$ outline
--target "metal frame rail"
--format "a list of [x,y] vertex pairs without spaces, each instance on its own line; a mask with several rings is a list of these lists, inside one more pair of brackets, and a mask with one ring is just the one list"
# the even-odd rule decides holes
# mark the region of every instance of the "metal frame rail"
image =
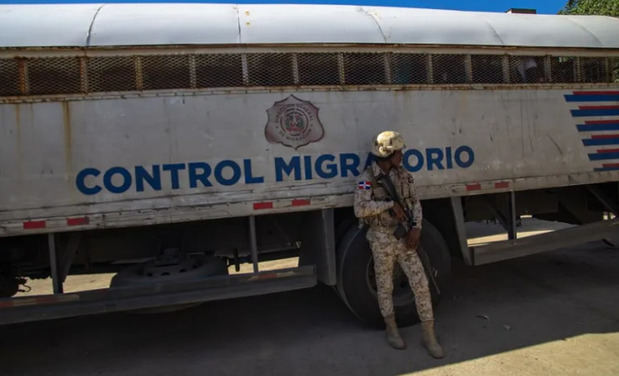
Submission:
[[0,299],[0,324],[6,324],[62,318],[76,316],[187,304],[198,303],[217,300],[267,294],[311,287],[318,284],[313,264],[296,268],[228,276],[218,276],[188,282],[174,283],[156,283],[145,286],[101,289],[72,293]]

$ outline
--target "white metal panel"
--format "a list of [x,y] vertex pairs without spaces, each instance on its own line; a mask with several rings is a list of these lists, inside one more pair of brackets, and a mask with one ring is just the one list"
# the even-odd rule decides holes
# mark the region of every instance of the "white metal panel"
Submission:
[[51,46],[85,46],[90,24],[100,4],[65,4],[63,5],[0,5],[0,47]]
[[[342,195],[341,205],[348,202],[356,181],[355,173],[342,174],[342,154],[359,154],[361,171],[370,147],[369,139],[386,126],[402,132],[410,149],[416,149],[420,154],[411,154],[405,162],[419,167],[415,174],[422,198],[432,198],[466,194],[465,185],[480,182],[492,190],[494,181],[514,182],[509,188],[528,189],[617,180],[618,171],[593,171],[600,164],[587,156],[599,147],[582,145],[591,135],[577,129],[583,118],[574,118],[572,112],[580,103],[566,101],[567,90],[497,90],[431,90],[332,92],[283,92],[179,96],[0,105],[0,222],[31,218],[92,215],[103,215],[109,226],[119,226],[108,213],[117,213],[119,222],[126,221],[125,212],[176,211],[175,218],[157,218],[158,223],[195,217],[194,208],[207,205],[219,206],[219,211],[203,211],[204,218],[225,215],[227,210],[235,215],[251,215],[251,202],[297,198],[316,198]],[[320,109],[317,115],[324,127],[324,138],[296,150],[278,143],[269,143],[264,135],[268,108],[292,94]],[[117,166],[126,169],[134,178],[126,191],[115,193],[104,187],[104,174]],[[142,166],[150,171],[154,164],[161,168],[161,186],[158,190],[146,185],[142,191],[136,187],[135,166]],[[213,176],[217,165],[225,160],[234,161],[241,169],[240,180],[225,186]],[[191,186],[187,171],[190,162],[203,162],[211,165],[210,186]],[[102,191],[88,195],[77,189],[76,176],[86,168],[97,168],[101,174],[84,179],[87,187],[102,186]],[[300,157],[299,176],[287,172],[278,182],[274,160],[281,157],[287,162]],[[474,162],[468,166],[458,165],[456,154],[460,146],[467,146],[474,151]],[[317,157],[332,155],[335,161],[325,160],[321,168],[338,170],[335,176],[323,177],[318,175]],[[174,187],[171,173],[164,171],[163,164],[182,164],[178,187]],[[251,162],[251,176],[264,178],[260,183],[248,183],[244,159]],[[443,154],[436,163],[429,163],[432,151]],[[228,180],[232,171],[228,168],[222,173]],[[288,206],[279,209],[294,211],[298,209]],[[120,185],[117,174],[111,182]],[[600,119],[596,114],[586,119]],[[617,105],[617,100],[605,104]]]
[[590,48],[619,48],[619,19],[599,16],[567,16],[487,13],[405,8],[346,6],[336,5],[247,5],[237,6],[229,4],[109,4],[65,5],[0,5],[0,47],[83,46],[88,38],[90,25],[93,25],[90,40],[90,46],[100,46],[209,44],[314,43],[384,43],[464,45],[581,47]]
[[380,24],[381,28],[388,37],[388,42],[397,43],[484,45],[493,45],[543,47],[588,47],[619,48],[619,20],[610,17],[592,16],[574,16],[511,14],[484,12],[468,12],[426,9],[407,9],[378,7],[376,8],[367,8],[368,12],[374,15]]
[[617,29],[619,24],[619,18],[614,18],[599,16],[589,16],[585,17],[569,16],[565,16],[573,23],[577,24],[591,33],[599,40],[602,46],[614,46],[615,49],[619,44],[619,30]]
[[342,6],[272,5],[242,5],[239,10],[242,39],[243,43],[386,43],[377,24],[370,15],[368,15],[363,7]]
[[178,44],[233,44],[240,43],[237,11],[236,7],[228,4],[180,4],[106,4],[99,13],[93,26],[92,35],[89,45],[96,46],[125,45],[155,45]]
[[588,47],[592,48],[605,47],[619,48],[619,38],[615,38],[607,45],[603,45],[598,37],[586,28],[590,25],[600,21],[607,26],[602,32],[614,31],[615,36],[619,37],[619,20],[615,23],[612,29],[613,22],[603,17],[592,20],[587,17],[581,17],[583,21],[580,25],[573,23],[570,19],[578,17],[520,14],[498,14],[484,13],[484,18],[490,23],[502,40],[505,45],[518,46],[532,46],[549,47],[553,46],[574,47]]
[[375,18],[386,36],[389,43],[439,44],[455,45],[459,44],[472,45],[503,45],[502,41],[487,23],[478,14],[471,12],[449,11],[426,9],[410,9],[379,7],[367,8],[367,12]]

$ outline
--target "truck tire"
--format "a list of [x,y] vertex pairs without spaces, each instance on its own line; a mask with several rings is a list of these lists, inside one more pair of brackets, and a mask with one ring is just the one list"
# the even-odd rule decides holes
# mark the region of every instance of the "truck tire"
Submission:
[[[339,295],[354,315],[366,324],[376,327],[384,327],[384,323],[378,307],[372,257],[370,248],[366,238],[366,230],[353,225],[339,242],[339,246],[337,251],[338,259],[337,289]],[[451,257],[445,241],[439,231],[432,225],[424,219],[421,241],[421,245],[427,252],[430,258],[441,293],[448,285],[451,275]],[[394,274],[394,307],[397,321],[400,326],[406,326],[411,325],[419,321],[413,295],[405,275],[397,265]],[[430,286],[433,303],[436,307],[439,299],[439,293],[430,281]]]

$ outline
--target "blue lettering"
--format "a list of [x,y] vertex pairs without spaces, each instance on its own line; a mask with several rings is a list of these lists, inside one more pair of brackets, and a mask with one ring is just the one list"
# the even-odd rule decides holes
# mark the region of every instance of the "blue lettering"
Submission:
[[[215,170],[215,178],[217,182],[223,185],[229,186],[230,185],[236,184],[239,180],[241,176],[241,169],[239,165],[235,162],[231,160],[224,160],[216,165]],[[223,169],[227,167],[232,168],[232,177],[226,179],[223,175]]]
[[[455,151],[455,160],[457,165],[462,168],[467,168],[469,167],[473,164],[474,160],[474,154],[473,149],[467,146],[459,146]],[[462,155],[463,154],[467,154],[467,160],[465,161],[463,160]]]
[[[112,193],[123,193],[129,189],[132,182],[132,178],[130,173],[125,168],[119,167],[112,167],[105,172],[104,177],[104,185],[107,190]],[[123,177],[123,181],[121,185],[115,186],[112,181],[113,176],[117,174]]]
[[250,184],[263,183],[265,178],[261,177],[253,177],[252,175],[251,160],[249,159],[244,159],[244,163],[245,181],[246,184]]
[[[315,165],[315,169],[318,176],[322,178],[332,178],[337,176],[337,164],[333,163],[325,164],[323,163],[327,161],[332,162],[335,160],[335,156],[328,154],[319,156],[316,160]],[[323,170],[323,166],[327,168],[327,171]]]
[[453,167],[452,147],[446,147],[446,159],[447,169],[452,169]]
[[177,163],[175,164],[166,164],[162,165],[162,169],[165,171],[170,171],[170,173],[171,185],[172,189],[179,189],[180,186],[179,181],[179,174],[178,172],[185,169],[185,164],[181,163]]
[[359,169],[360,159],[358,155],[350,153],[340,154],[340,168],[342,177],[347,177],[349,170],[353,176],[359,176]]
[[275,158],[275,169],[276,181],[283,181],[283,173],[289,176],[294,170],[294,180],[301,180],[301,173],[300,156],[295,156],[291,158],[289,165],[287,164],[283,158],[279,157]]
[[436,165],[438,169],[444,169],[444,168],[442,164],[443,155],[443,151],[439,148],[428,148],[426,150],[427,170],[431,171],[432,169],[433,171],[433,166]]
[[312,167],[311,156],[304,156],[303,159],[304,159],[304,163],[305,179],[307,180],[311,180],[312,178]]
[[[403,158],[403,165],[405,169],[411,172],[415,172],[420,171],[424,164],[424,158],[423,154],[419,151],[415,149],[409,149],[404,153]],[[416,164],[411,164],[410,159],[411,155],[416,157]]]
[[213,186],[208,179],[211,173],[211,168],[209,164],[202,162],[193,162],[188,164],[188,171],[190,187],[195,189],[198,185],[198,181],[202,183],[203,186],[208,187]]
[[100,175],[100,171],[94,168],[87,168],[82,170],[77,174],[76,179],[76,183],[78,190],[84,194],[89,195],[93,195],[101,191],[102,188],[100,186],[96,185],[92,187],[87,187],[85,183],[86,177],[90,175],[96,177]]
[[135,166],[135,173],[136,191],[140,192],[144,191],[144,180],[148,183],[152,189],[157,190],[161,190],[161,186],[160,169],[158,165],[152,165],[152,174],[149,173],[144,167],[140,166]]
[[[155,191],[162,190],[162,171],[169,171],[171,189],[180,189],[180,171],[188,169],[189,188],[209,187],[214,186],[210,180],[214,178],[219,185],[228,186],[239,183],[243,177],[245,184],[263,184],[266,178],[262,175],[253,175],[252,159],[246,158],[242,165],[232,160],[222,160],[212,169],[211,165],[205,162],[176,163],[148,166],[134,166],[134,176],[124,167],[112,167],[103,172],[95,168],[85,168],[77,173],[75,183],[78,191],[85,195],[94,195],[104,190],[117,194],[124,193],[131,188],[135,178],[135,191],[143,192],[149,188]],[[338,154],[325,154],[315,157],[311,156],[274,157],[275,177],[276,182],[289,181],[312,180],[314,174],[323,179],[339,177],[345,178],[359,175],[362,168],[368,168],[376,158],[369,152],[367,156],[354,153],[342,153]],[[471,167],[475,160],[475,153],[471,147],[464,145],[458,147],[450,146],[439,148],[409,149],[403,154],[402,165],[407,171],[418,172],[425,167],[428,171]],[[365,157],[365,167],[361,163]],[[99,177],[103,173],[103,180]]]

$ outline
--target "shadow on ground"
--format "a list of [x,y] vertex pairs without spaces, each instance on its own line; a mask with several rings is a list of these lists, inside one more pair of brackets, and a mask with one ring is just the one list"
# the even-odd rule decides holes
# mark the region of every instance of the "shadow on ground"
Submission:
[[403,335],[410,345],[406,351],[391,350],[384,342],[383,333],[360,325],[339,300],[331,288],[321,286],[311,289],[265,296],[209,303],[180,312],[150,315],[111,314],[0,327],[0,375],[354,375],[394,375],[432,368],[589,333],[619,332],[619,251],[596,242],[586,246],[474,268],[457,267],[454,285],[437,310],[438,329],[448,355],[445,359],[436,361],[428,357],[419,345],[419,326],[404,328]]

